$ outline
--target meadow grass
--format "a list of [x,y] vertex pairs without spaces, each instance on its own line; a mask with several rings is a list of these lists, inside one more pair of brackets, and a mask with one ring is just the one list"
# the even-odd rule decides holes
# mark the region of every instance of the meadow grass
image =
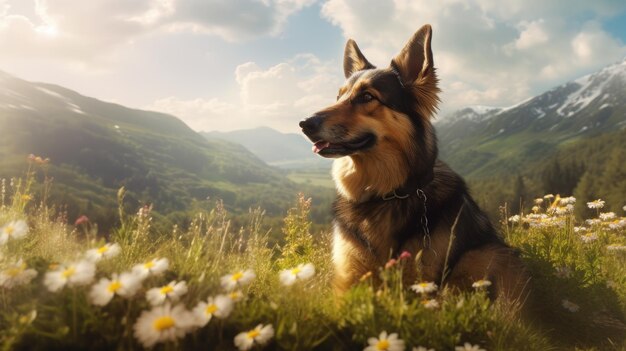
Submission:
[[[120,224],[105,238],[98,236],[96,227],[85,218],[71,226],[60,209],[45,203],[45,194],[32,194],[33,171],[23,179],[3,180],[0,202],[0,347],[4,350],[126,350],[148,348],[169,350],[245,349],[324,350],[398,350],[422,347],[439,350],[624,350],[626,302],[626,219],[598,211],[598,219],[580,223],[572,214],[572,198],[545,198],[530,214],[507,217],[501,222],[503,235],[509,243],[519,248],[533,276],[532,316],[522,316],[515,307],[498,300],[490,301],[483,289],[460,294],[441,287],[431,292],[418,293],[401,283],[403,266],[415,264],[415,258],[407,255],[364,277],[360,283],[343,296],[335,296],[331,287],[330,234],[311,234],[310,201],[299,195],[284,220],[282,244],[269,246],[269,233],[261,230],[262,209],[250,210],[248,224],[234,229],[223,206],[218,202],[213,210],[198,213],[188,228],[175,227],[166,232],[157,232],[152,225],[151,208],[142,206],[135,214],[124,213],[124,189],[118,193]],[[162,296],[164,303],[152,306],[145,294]],[[111,294],[107,303],[95,303],[94,295]],[[164,288],[175,280],[180,290]],[[126,274],[124,280],[114,273]]]

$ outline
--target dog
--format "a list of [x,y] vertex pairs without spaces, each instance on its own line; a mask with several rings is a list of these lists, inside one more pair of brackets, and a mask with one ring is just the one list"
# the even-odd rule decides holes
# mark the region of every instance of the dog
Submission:
[[346,82],[339,90],[336,102],[299,123],[303,132],[313,143],[313,151],[322,157],[333,158],[332,176],[336,185],[337,195],[334,205],[333,242],[334,285],[338,292],[346,291],[367,273],[376,271],[390,259],[407,250],[416,259],[416,265],[406,266],[402,277],[408,284],[417,280],[435,282],[458,290],[471,290],[474,281],[490,280],[489,294],[519,300],[527,290],[529,276],[517,252],[503,242],[486,215],[473,200],[463,179],[438,158],[437,139],[431,122],[438,107],[440,91],[431,49],[432,27],[424,24],[411,38],[387,68],[377,68],[368,61],[352,38],[345,45],[343,68]]

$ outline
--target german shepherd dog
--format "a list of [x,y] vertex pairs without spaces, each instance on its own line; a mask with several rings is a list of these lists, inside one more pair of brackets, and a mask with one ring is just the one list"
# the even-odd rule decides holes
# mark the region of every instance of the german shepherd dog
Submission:
[[313,151],[323,157],[334,158],[332,173],[337,190],[334,212],[333,258],[335,270],[335,287],[340,292],[345,291],[365,274],[374,271],[405,250],[417,258],[417,264],[404,268],[404,282],[412,283],[419,279],[444,284],[454,289],[470,290],[473,282],[483,279],[491,281],[489,292],[493,297],[503,295],[517,301],[526,290],[529,276],[515,251],[504,243],[488,219],[469,194],[466,184],[460,176],[439,160],[435,133],[431,122],[439,101],[438,95],[440,91],[431,49],[432,28],[426,25],[417,31],[387,68],[376,68],[364,56],[354,41],[349,39],[346,45],[343,65],[346,81],[340,89],[335,103],[299,123],[303,133],[314,143]]

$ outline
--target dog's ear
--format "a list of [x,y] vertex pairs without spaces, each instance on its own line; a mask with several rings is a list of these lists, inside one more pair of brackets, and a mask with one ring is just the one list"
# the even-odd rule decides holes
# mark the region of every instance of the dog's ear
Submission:
[[355,41],[351,39],[349,39],[346,44],[344,54],[344,74],[346,78],[350,77],[353,73],[362,70],[375,68],[364,56],[358,47]]
[[419,79],[423,78],[432,73],[434,68],[431,46],[432,28],[427,24],[422,27],[415,33],[402,50],[392,61],[392,66],[396,68],[402,79],[403,83],[410,84]]

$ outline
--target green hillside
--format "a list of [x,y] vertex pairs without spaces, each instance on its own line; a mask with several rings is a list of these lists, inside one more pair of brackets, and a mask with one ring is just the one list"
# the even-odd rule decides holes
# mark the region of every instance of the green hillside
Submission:
[[160,113],[132,109],[86,97],[67,89],[54,85],[27,82],[0,72],[0,130],[6,131],[0,141],[0,179],[23,175],[26,169],[25,157],[30,153],[51,159],[47,175],[55,180],[51,195],[54,202],[66,205],[70,220],[82,213],[101,223],[113,224],[116,213],[115,194],[122,185],[128,190],[127,203],[133,207],[142,204],[153,204],[157,213],[167,213],[167,219],[177,223],[186,220],[186,211],[220,199],[233,213],[244,213],[251,207],[262,206],[270,216],[282,215],[297,192],[304,189],[290,181],[276,169],[267,165],[242,146],[221,140],[206,140],[175,117]]

